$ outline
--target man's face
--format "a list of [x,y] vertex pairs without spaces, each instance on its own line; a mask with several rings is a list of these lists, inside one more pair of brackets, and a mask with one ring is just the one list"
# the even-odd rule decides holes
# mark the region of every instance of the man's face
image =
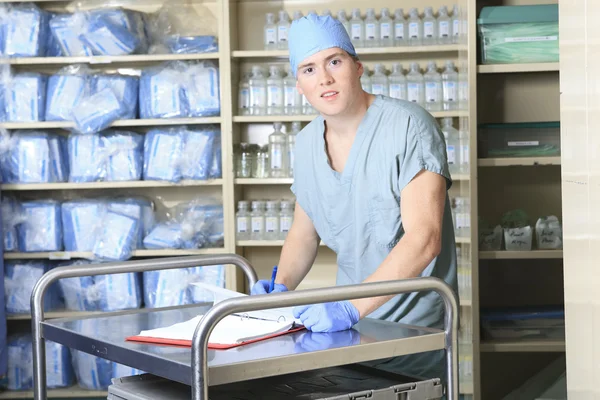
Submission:
[[336,115],[345,112],[351,103],[355,101],[362,90],[360,81],[363,71],[363,66],[344,51],[338,48],[330,48],[317,53],[300,63],[297,72],[297,87],[300,93],[305,95],[307,99],[316,110],[325,115]]

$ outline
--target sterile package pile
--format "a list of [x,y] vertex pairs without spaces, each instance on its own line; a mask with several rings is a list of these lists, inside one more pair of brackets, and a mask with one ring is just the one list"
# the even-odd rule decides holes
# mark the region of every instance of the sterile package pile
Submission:
[[207,117],[220,115],[219,69],[212,61],[191,62],[173,61],[142,70],[140,81],[139,99],[140,105],[140,118],[144,119],[153,118],[162,118]]
[[[5,305],[7,314],[29,314],[31,311],[30,302],[31,294],[35,285],[40,278],[53,267],[52,263],[45,261],[7,261],[4,267]],[[62,308],[63,303],[61,297],[59,288],[57,284],[52,284],[46,294],[44,300],[45,312]]]
[[101,56],[115,56],[152,53],[202,53],[218,51],[216,18],[209,9],[200,5],[193,6],[164,6],[152,15],[124,8],[117,0],[109,6],[87,9],[78,9],[72,13],[54,13],[44,10],[32,3],[3,5],[0,9],[0,55],[11,57]]

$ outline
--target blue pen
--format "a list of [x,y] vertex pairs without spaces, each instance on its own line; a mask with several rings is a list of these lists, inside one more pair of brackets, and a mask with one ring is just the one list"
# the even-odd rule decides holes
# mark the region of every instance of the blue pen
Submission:
[[269,293],[271,293],[274,289],[275,281],[277,273],[277,269],[278,269],[277,265],[273,267],[272,275],[269,289]]

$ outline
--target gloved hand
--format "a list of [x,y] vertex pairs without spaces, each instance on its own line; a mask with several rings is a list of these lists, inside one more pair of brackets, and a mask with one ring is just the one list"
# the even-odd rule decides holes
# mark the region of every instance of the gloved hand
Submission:
[[273,291],[269,293],[270,284],[271,280],[259,280],[251,289],[251,295],[258,295],[270,293],[281,292],[287,292],[288,288],[283,284],[279,284],[275,283]]
[[295,307],[293,311],[295,318],[300,319],[305,327],[309,330],[315,332],[335,332],[349,329],[359,321],[360,317],[359,313],[355,306],[349,301],[340,301],[320,304],[306,305]]

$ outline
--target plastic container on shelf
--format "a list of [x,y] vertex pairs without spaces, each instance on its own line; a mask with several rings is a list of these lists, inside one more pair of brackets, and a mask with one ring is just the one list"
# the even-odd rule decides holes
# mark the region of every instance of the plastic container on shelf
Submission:
[[484,339],[493,340],[560,340],[565,338],[565,323],[564,310],[562,306],[555,307],[515,308],[505,309],[492,309],[482,310],[481,319],[482,335]]
[[480,158],[525,157],[543,157],[560,156],[561,143],[560,138],[560,122],[538,122],[536,123],[519,123],[485,124],[480,125],[478,131],[478,149]]
[[505,6],[483,7],[477,20],[478,32],[481,50],[481,64],[530,63],[559,62],[559,19],[558,4],[541,4],[537,5]]

